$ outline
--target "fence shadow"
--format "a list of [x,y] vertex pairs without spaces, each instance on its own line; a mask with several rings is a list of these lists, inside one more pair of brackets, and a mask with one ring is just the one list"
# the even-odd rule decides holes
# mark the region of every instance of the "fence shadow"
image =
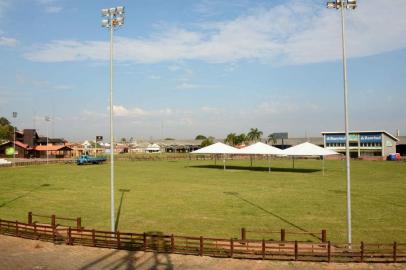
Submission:
[[41,185],[36,187],[23,194],[16,197],[8,201],[4,202],[1,205],[0,203],[0,208],[4,207],[11,203],[20,199],[28,196],[32,193],[39,190],[39,189],[50,186],[50,184],[43,184]]
[[135,251],[119,250],[114,250],[108,254],[94,260],[81,267],[80,270],[100,269],[119,270],[174,270],[170,255],[166,253],[150,252]]
[[261,206],[242,197],[239,193],[235,192],[222,192],[227,195],[233,196],[238,199],[262,211],[276,218],[293,227],[303,232],[310,233],[308,234],[318,240],[322,240],[320,237],[310,232],[304,228],[299,226],[300,225],[294,224],[294,223],[279,215],[266,209]]
[[[271,172],[282,172],[303,173],[310,173],[319,172],[322,170],[318,169],[314,169],[296,168],[279,168],[271,167]],[[249,165],[245,166],[226,165],[226,169],[235,170],[256,171],[268,172],[269,171],[269,167],[262,167],[256,166],[250,167]],[[191,165],[187,167],[192,168],[202,168],[213,169],[224,170],[224,168],[222,164],[218,165]]]

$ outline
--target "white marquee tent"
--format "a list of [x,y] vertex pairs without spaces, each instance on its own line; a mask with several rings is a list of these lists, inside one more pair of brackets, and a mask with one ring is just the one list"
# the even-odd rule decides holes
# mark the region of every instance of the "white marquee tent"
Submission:
[[239,155],[240,154],[253,155],[266,155],[268,156],[269,166],[269,173],[271,170],[271,165],[269,157],[271,155],[284,155],[284,153],[281,149],[265,144],[261,142],[257,142],[257,143],[251,145],[238,150]]
[[294,157],[297,156],[323,156],[322,160],[323,174],[324,176],[324,156],[335,155],[336,155],[340,154],[332,150],[323,148],[319,146],[306,142],[304,143],[283,150],[284,155],[292,156],[293,164],[293,168],[294,166]]
[[195,151],[191,152],[191,154],[212,154],[216,155],[221,154],[223,155],[223,161],[224,171],[226,168],[225,159],[225,155],[228,154],[239,154],[238,149],[222,143],[221,142],[217,142],[217,143],[202,148]]

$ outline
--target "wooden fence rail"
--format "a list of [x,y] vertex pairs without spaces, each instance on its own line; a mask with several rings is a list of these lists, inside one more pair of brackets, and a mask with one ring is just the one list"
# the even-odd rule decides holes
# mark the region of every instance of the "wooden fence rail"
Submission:
[[286,242],[286,236],[289,235],[306,235],[314,237],[312,238],[317,238],[322,242],[327,242],[327,231],[324,229],[319,232],[296,232],[286,231],[284,228],[279,231],[256,230],[248,230],[245,228],[241,228],[241,239],[244,240],[247,238],[247,233],[252,233],[263,236],[264,235],[269,235],[267,236],[275,235],[279,235],[280,233],[280,241],[284,242],[285,240]]
[[14,236],[31,239],[35,239],[57,243],[64,243],[68,245],[78,245],[116,249],[152,251],[170,253],[188,254],[200,256],[205,256],[273,260],[317,261],[324,262],[355,262],[406,263],[406,243],[379,244],[362,242],[358,245],[339,244],[328,242],[275,241],[242,239],[229,239],[181,236],[152,233],[136,233],[101,231],[78,228],[59,228],[55,225],[40,225],[35,223],[31,224],[5,220],[0,220],[0,234]]

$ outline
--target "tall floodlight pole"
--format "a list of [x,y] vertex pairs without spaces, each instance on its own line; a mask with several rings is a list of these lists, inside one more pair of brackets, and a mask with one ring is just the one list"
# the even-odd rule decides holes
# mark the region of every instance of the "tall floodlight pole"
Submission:
[[[15,162],[16,154],[15,155],[16,149],[16,127],[14,122],[14,133],[13,138],[14,144],[13,159],[13,166],[15,166]],[[13,112],[13,118],[16,119],[17,117],[17,112]]]
[[345,122],[345,137],[346,159],[346,168],[347,190],[347,240],[351,248],[352,238],[351,213],[351,185],[350,162],[349,137],[349,127],[348,104],[348,96],[347,73],[346,46],[345,37],[345,9],[355,9],[357,6],[357,0],[335,0],[327,2],[327,8],[331,8],[340,9],[341,17],[341,26],[342,48],[343,74],[344,92],[344,100]]
[[110,118],[110,173],[111,195],[111,229],[114,233],[116,231],[115,224],[115,218],[114,195],[114,143],[113,120],[113,36],[114,28],[120,26],[124,24],[124,6],[120,6],[116,7],[110,8],[100,10],[104,18],[102,21],[102,27],[109,28],[110,36],[110,98],[109,102]]
[[48,146],[49,140],[48,138],[49,124],[48,124],[50,120],[50,117],[49,116],[45,116],[46,126],[46,164],[48,164],[49,160]]

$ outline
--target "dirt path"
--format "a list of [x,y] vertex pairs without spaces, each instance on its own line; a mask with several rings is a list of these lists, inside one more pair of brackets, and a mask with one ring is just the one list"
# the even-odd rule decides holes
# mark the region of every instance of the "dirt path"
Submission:
[[43,270],[57,270],[68,269],[87,270],[94,269],[100,270],[104,269],[121,270],[187,270],[191,269],[202,270],[214,269],[235,270],[244,270],[249,269],[262,270],[267,269],[290,270],[298,269],[302,270],[325,269],[329,270],[332,269],[379,270],[406,269],[406,264],[331,264],[323,263],[283,262],[229,259],[224,259],[205,257],[177,255],[175,254],[158,254],[150,252],[135,252],[119,250],[103,249],[77,246],[55,245],[50,243],[32,240],[28,240],[0,235],[0,270],[18,270],[22,269]]

